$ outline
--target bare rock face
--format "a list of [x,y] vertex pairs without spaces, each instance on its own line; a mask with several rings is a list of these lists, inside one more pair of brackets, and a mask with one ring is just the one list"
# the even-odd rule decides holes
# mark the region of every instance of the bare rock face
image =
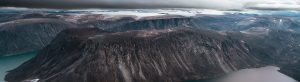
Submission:
[[93,28],[87,28],[83,29],[69,29],[60,33],[52,43],[45,48],[34,58],[21,65],[21,66],[9,72],[5,79],[7,82],[18,82],[32,80],[38,80],[38,82],[170,82],[188,80],[192,80],[212,78],[218,77],[230,72],[240,69],[252,67],[258,67],[261,63],[258,62],[257,58],[250,54],[245,45],[239,41],[209,30],[191,29],[176,29],[154,30],[129,31],[125,32],[110,33]]
[[75,26],[69,23],[60,20],[43,18],[33,18],[31,19],[23,19],[0,23],[0,56],[4,56],[13,55],[30,52],[42,49],[44,47],[50,43],[50,42],[58,33],[67,28],[71,28],[75,27]]

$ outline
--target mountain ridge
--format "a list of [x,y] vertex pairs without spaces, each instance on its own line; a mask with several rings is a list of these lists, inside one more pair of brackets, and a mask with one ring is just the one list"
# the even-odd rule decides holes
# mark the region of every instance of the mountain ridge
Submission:
[[[190,80],[204,79],[218,77],[235,70],[251,67],[260,67],[259,60],[249,59],[253,57],[247,50],[245,45],[236,40],[223,36],[216,32],[207,30],[195,29],[165,29],[163,30],[128,31],[127,32],[107,33],[94,33],[97,35],[88,35],[88,37],[72,37],[73,40],[68,40],[68,38],[61,38],[61,40],[55,40],[38,54],[38,56],[25,63],[16,69],[9,72],[5,79],[9,82],[15,82],[34,79],[38,79],[42,82],[80,82],[84,81],[93,82],[101,82],[105,81],[114,82],[153,82],[162,81],[166,82]],[[77,31],[75,35],[79,32],[86,32],[84,31]]]

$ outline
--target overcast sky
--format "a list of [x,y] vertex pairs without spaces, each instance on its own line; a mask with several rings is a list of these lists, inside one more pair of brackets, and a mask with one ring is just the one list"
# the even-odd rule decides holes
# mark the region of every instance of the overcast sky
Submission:
[[264,10],[300,10],[300,0],[0,0],[0,6],[5,7],[9,6],[10,7],[29,7],[42,8],[40,7],[47,8],[197,8],[210,9],[231,10],[243,10],[247,9]]

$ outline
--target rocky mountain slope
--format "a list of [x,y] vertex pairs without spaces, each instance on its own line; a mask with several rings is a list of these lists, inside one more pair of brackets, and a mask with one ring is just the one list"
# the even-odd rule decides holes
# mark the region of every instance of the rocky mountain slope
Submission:
[[201,29],[175,29],[153,30],[149,30],[131,31],[111,33],[93,28],[87,28],[83,29],[69,29],[60,33],[52,43],[45,48],[34,58],[28,61],[16,69],[10,71],[6,78],[7,82],[16,82],[33,80],[37,80],[40,82],[169,82],[213,78],[218,77],[230,72],[240,69],[252,67],[258,67],[262,65],[257,58],[248,51],[246,45],[238,40],[236,40],[213,31]]
[[49,44],[52,39],[61,31],[67,28],[71,28],[76,27],[76,26],[70,23],[55,19],[39,18],[33,18],[31,19],[22,19],[6,22],[0,23],[0,56],[9,55],[13,55],[18,54],[25,53],[42,49],[44,47]]

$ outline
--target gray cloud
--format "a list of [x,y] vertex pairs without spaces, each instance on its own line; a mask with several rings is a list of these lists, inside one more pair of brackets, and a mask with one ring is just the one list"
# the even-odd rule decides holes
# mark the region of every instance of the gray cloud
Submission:
[[264,0],[255,2],[254,1],[250,2],[250,1],[246,3],[244,3],[244,8],[248,9],[263,10],[300,10],[300,0],[268,0],[270,1],[265,0],[265,1]]
[[[188,0],[190,1],[184,0],[42,0],[44,1],[38,0],[0,0],[0,5],[5,6],[27,7],[37,7],[56,8],[199,8],[218,9],[231,9],[240,8],[239,6],[238,8],[237,4],[226,1],[225,3],[225,0],[220,2],[219,0]],[[232,6],[235,5],[236,5],[236,6]]]
[[197,8],[210,9],[231,10],[242,10],[246,9],[263,10],[300,10],[300,0],[0,0],[0,6],[4,6],[25,7],[34,7],[41,8],[39,7],[48,8]]

